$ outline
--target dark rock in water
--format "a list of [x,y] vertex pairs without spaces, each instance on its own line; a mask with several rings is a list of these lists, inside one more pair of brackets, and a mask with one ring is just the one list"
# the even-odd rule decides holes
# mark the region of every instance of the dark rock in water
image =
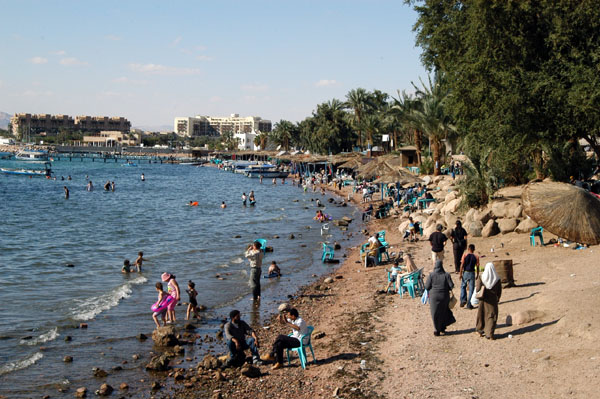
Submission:
[[294,234],[290,234],[289,237],[289,239],[295,239],[295,235]]
[[192,324],[191,323],[187,323],[184,325],[184,329],[188,331],[194,331],[196,327]]
[[341,249],[341,245],[337,242],[334,243],[334,248],[335,250],[339,250]]
[[255,378],[260,377],[261,373],[259,368],[249,364],[246,364],[241,368],[240,373],[243,375],[250,378]]
[[124,369],[120,366],[115,366],[110,369],[113,371],[121,371]]
[[119,387],[120,390],[127,390],[129,388],[128,384],[124,382],[125,383],[121,383]]
[[201,311],[206,311],[207,309],[208,308],[204,305],[198,305],[198,310]]
[[206,355],[203,360],[201,364],[204,369],[207,370],[211,370],[218,369],[220,365],[218,359],[211,355]]
[[160,383],[159,383],[155,381],[151,385],[151,390],[156,391],[156,390],[160,390],[161,388],[161,387]]
[[70,268],[74,267],[74,264],[68,263],[65,264],[66,267],[70,267]]
[[307,247],[307,245],[306,244],[302,244],[299,246],[303,247]]
[[76,390],[75,395],[76,398],[85,398],[87,395],[87,388],[83,387],[81,387]]
[[63,362],[68,363],[74,362],[73,361],[73,357],[68,355],[63,357]]
[[102,396],[109,396],[113,391],[114,390],[113,387],[108,384],[105,383],[101,385],[100,389],[95,392],[97,395]]
[[138,333],[137,339],[141,341],[143,341],[147,339],[148,338],[145,334],[141,333],[139,335]]
[[281,237],[279,235],[275,235],[274,234],[273,239],[278,239]]
[[150,361],[145,367],[146,370],[153,371],[164,371],[168,370],[169,364],[169,357],[165,354],[163,354],[159,356],[154,356]]
[[135,355],[132,355],[132,359],[135,360],[137,360],[141,357],[137,354],[133,354]]
[[26,336],[21,339],[23,340],[30,340],[34,337],[30,336]]
[[325,258],[324,263],[328,263],[335,264],[339,263],[341,261],[338,259],[326,259]]
[[70,336],[65,336],[64,340],[65,342],[69,342],[72,341],[72,337]]
[[104,378],[108,376],[108,373],[105,371],[99,368],[94,367],[93,369],[93,373],[94,377],[100,378]]
[[157,328],[153,331],[152,338],[156,346],[169,347],[174,346],[179,344],[177,337],[176,331],[174,326],[165,326]]
[[334,199],[333,198],[329,198],[328,201],[329,203],[333,203],[334,201]]
[[343,276],[341,275],[337,275],[336,274],[335,279],[343,279]]
[[269,252],[272,253],[273,251],[273,247],[269,246],[268,245],[265,249],[265,252]]
[[347,207],[347,203],[345,202],[344,202],[340,205],[343,207]]
[[241,238],[241,235],[235,235],[234,238]]
[[80,323],[79,328],[82,329],[86,329],[88,328],[88,324],[86,323]]

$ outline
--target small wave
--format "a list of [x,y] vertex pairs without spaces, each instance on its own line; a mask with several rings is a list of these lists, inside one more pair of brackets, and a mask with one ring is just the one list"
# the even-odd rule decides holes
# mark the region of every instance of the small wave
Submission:
[[44,356],[41,352],[37,352],[32,355],[22,360],[17,361],[6,364],[0,367],[0,376],[8,373],[26,368],[34,364]]
[[108,293],[96,297],[80,300],[77,306],[72,309],[73,318],[76,320],[84,321],[92,319],[102,312],[117,306],[121,299],[129,297],[132,292],[132,286],[142,284],[147,281],[147,278],[143,276],[139,276],[125,284],[117,287]]
[[31,346],[50,341],[56,339],[59,335],[57,326],[51,330],[43,334],[42,334],[36,338],[28,340],[21,340],[20,343],[22,345],[27,345]]
[[243,263],[244,259],[240,257],[237,258],[231,261],[231,263],[236,264],[238,264]]

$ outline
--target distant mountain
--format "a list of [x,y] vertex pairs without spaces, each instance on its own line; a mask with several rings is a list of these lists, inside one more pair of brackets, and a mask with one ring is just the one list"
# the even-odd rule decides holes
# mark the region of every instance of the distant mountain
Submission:
[[133,128],[138,129],[145,131],[156,132],[172,132],[173,130],[173,125],[141,125],[139,126],[133,126]]
[[4,112],[0,112],[0,127],[1,129],[5,129],[7,128],[10,121],[10,119],[12,115]]

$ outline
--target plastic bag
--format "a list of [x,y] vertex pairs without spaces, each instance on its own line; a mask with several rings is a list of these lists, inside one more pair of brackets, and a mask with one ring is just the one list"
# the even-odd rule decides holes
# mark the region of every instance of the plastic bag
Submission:
[[429,301],[429,297],[428,290],[424,290],[424,291],[421,298],[421,303],[424,305],[428,303]]
[[479,299],[477,297],[477,291],[474,290],[470,300],[470,303],[472,307],[477,307],[479,303]]

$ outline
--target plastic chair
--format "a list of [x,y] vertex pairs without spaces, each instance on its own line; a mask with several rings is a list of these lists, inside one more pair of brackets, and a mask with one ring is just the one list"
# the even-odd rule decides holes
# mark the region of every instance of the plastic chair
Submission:
[[399,294],[402,296],[404,292],[408,292],[411,298],[415,298],[419,291],[419,272],[417,271],[401,277],[400,280],[400,289]]
[[386,234],[385,230],[384,230],[377,232],[378,236],[378,239],[383,246],[387,248],[387,247],[391,246],[387,242],[385,238],[385,234]]
[[260,243],[261,245],[261,249],[264,255],[266,253],[267,241],[266,239],[256,239],[255,241]]
[[[290,350],[298,353],[300,360],[302,368],[306,369],[307,358],[306,353],[306,348],[309,348],[313,357],[313,363],[317,365],[317,362],[311,342],[311,335],[314,330],[314,326],[307,326],[308,333],[300,336],[300,346],[295,348],[288,348],[286,352],[287,355],[288,365],[291,363],[290,358]],[[291,334],[288,335],[291,336]]]
[[543,233],[543,227],[540,226],[531,230],[530,237],[530,245],[535,247],[535,236],[539,236],[541,245],[544,246]]
[[387,256],[386,257],[386,261],[389,261],[390,259],[389,252],[388,254],[387,247],[382,245],[382,246],[378,248],[377,257],[377,261],[379,265],[382,261],[383,255]]
[[325,243],[323,243],[323,250],[322,259],[323,263],[326,259],[333,260],[334,258],[334,249],[333,247],[328,245]]

